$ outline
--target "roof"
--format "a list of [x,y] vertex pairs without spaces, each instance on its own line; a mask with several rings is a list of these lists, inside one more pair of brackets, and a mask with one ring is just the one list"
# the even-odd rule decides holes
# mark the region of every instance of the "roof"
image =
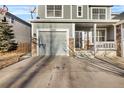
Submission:
[[124,23],[124,20],[120,20],[120,21],[115,24],[115,25],[119,25]]
[[32,24],[33,23],[115,23],[120,21],[118,20],[94,20],[88,19],[90,20],[86,19],[81,19],[83,20],[77,19],[33,19],[35,20],[30,20]]
[[112,5],[88,5],[91,7],[112,7]]
[[6,16],[11,17],[12,17],[16,20],[28,26],[31,26],[31,24],[20,18],[9,12],[8,13],[7,11]]
[[117,19],[124,20],[124,12],[120,13],[120,14],[115,16],[113,19]]

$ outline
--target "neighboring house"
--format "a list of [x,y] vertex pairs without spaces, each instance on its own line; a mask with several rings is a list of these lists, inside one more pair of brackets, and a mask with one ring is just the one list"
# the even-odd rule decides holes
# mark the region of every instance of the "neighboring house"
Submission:
[[8,12],[4,15],[6,16],[3,16],[1,20],[4,22],[8,22],[9,24],[10,25],[11,25],[14,32],[15,38],[14,38],[16,42],[20,45],[20,44],[24,44],[25,46],[25,44],[31,46],[31,24],[18,17],[13,14],[9,12]]
[[112,19],[119,15],[119,13],[112,13],[111,16]]
[[119,14],[115,14],[115,17],[114,15],[113,19],[117,19],[122,20],[124,19],[124,12],[123,12]]
[[15,40],[19,43],[29,43],[30,45],[31,41],[31,24],[20,18],[9,12],[7,12],[5,16],[6,17],[6,21],[8,21],[11,26],[12,24],[13,28],[11,29],[13,29],[15,36]]
[[116,52],[116,26],[115,24],[120,20],[112,19],[111,16],[111,7],[113,6],[107,5],[40,5],[38,6],[37,7],[37,19],[35,19],[31,20],[32,28],[32,38],[35,38],[36,41],[34,45],[33,43],[32,51],[33,55],[70,55],[74,52],[79,51],[85,51],[89,50],[95,54],[99,52],[99,51],[108,52],[106,51],[112,52]]

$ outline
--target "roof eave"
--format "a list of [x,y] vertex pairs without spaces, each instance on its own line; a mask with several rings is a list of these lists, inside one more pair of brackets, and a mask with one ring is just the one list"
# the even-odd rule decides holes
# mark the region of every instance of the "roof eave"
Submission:
[[37,19],[33,20],[30,20],[31,23],[82,23],[80,22],[86,23],[84,22],[89,23],[107,23],[105,22],[110,23],[115,23],[120,21],[118,20],[90,20],[84,19],[86,20],[82,19],[83,20],[77,19]]
[[122,20],[118,22],[114,25],[119,25],[124,23],[124,20]]

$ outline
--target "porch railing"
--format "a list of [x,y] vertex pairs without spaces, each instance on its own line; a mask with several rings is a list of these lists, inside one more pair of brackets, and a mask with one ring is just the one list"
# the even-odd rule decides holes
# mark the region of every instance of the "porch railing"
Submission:
[[116,48],[115,42],[113,41],[109,41],[105,42],[96,42],[96,48],[99,50],[115,50]]

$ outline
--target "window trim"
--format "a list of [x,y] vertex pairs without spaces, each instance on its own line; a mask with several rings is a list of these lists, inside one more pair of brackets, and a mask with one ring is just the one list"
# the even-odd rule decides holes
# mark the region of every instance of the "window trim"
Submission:
[[[106,40],[107,42],[107,28],[97,28],[97,31],[104,30],[105,31],[105,35],[104,38],[105,38],[103,42],[105,42]],[[102,42],[102,41],[99,40],[99,37],[101,37],[101,36],[97,36],[96,34],[96,38],[98,38],[98,40],[98,41],[95,42]]]
[[[45,5],[45,18],[63,18],[63,13],[64,9],[63,5],[61,5],[62,7],[62,12],[60,13],[62,13],[61,17],[51,17],[53,16],[49,17],[47,15],[47,5]],[[53,6],[55,6],[54,4]]]
[[[107,7],[91,7],[91,19],[96,20],[107,20]],[[105,9],[105,19],[93,19],[92,16],[93,18],[92,11],[94,9]]]
[[[77,17],[83,17],[83,5],[77,5]],[[81,7],[81,16],[78,15],[78,11],[79,13],[78,8],[79,7]]]

